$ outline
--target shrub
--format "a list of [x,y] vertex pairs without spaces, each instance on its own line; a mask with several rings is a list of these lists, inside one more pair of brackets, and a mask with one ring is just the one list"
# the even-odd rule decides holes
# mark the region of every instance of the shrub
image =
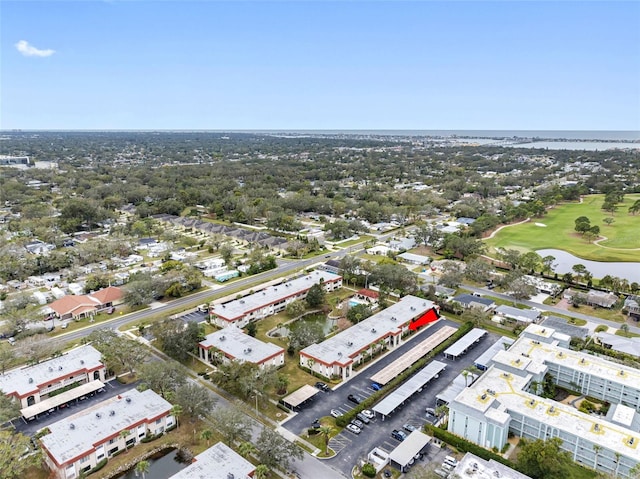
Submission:
[[492,459],[514,469],[514,464],[500,455],[494,453],[480,446],[470,442],[443,429],[427,424],[428,433],[433,436],[454,447],[462,452],[470,452],[483,459],[488,460]]
[[605,325],[599,325],[595,328],[595,332],[603,332],[608,330],[608,327]]
[[374,466],[369,463],[367,463],[362,466],[362,472],[365,476],[373,478],[376,474],[376,470]]

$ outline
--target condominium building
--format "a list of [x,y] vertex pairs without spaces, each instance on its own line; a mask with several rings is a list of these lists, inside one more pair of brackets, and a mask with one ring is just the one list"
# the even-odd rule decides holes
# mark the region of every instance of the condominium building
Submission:
[[270,366],[274,366],[278,367],[284,365],[284,349],[272,343],[264,342],[257,339],[246,334],[239,328],[233,325],[231,325],[214,333],[207,335],[205,339],[198,344],[199,357],[205,361],[212,362],[216,360],[221,361],[229,361],[248,362],[256,364],[262,368]]
[[220,327],[225,327],[230,324],[234,324],[239,327],[243,327],[250,322],[259,320],[284,310],[289,303],[306,298],[309,289],[315,284],[321,283],[326,291],[330,292],[342,287],[342,277],[331,272],[315,270],[304,276],[289,280],[277,285],[267,287],[257,292],[229,302],[215,305],[210,310],[212,321]]
[[[67,401],[74,399],[102,387],[105,380],[106,367],[101,360],[101,354],[96,349],[89,345],[84,345],[59,356],[31,366],[11,370],[0,375],[0,391],[18,400],[21,407],[26,410],[23,414],[25,418],[32,418],[39,412],[43,412],[59,405],[60,390],[65,389],[65,397],[68,397]],[[31,408],[38,404],[39,408]]]
[[254,474],[256,467],[221,441],[195,457],[190,465],[181,471],[173,475],[168,479],[250,479]]
[[[528,326],[518,340],[507,350],[498,351],[491,361],[489,368],[472,386],[463,390],[450,404],[449,431],[487,448],[502,448],[510,431],[517,436],[533,439],[559,437],[562,441],[562,448],[570,453],[574,461],[619,477],[629,477],[629,470],[640,461],[640,435],[639,430],[640,418],[637,412],[640,407],[640,371],[602,358],[568,349],[570,337],[547,327],[532,324]],[[580,412],[575,406],[537,396],[546,377],[558,385],[611,404],[607,417]]]
[[171,414],[171,404],[151,390],[140,392],[133,389],[74,415],[47,426],[49,432],[40,438],[45,461],[57,479],[74,479],[94,468],[101,460],[108,459],[117,453],[137,444],[147,435],[155,435],[163,432],[175,424],[175,419]]
[[320,343],[311,345],[300,351],[300,365],[309,368],[325,377],[340,377],[344,380],[352,375],[353,366],[358,364],[365,358],[367,354],[371,355],[375,349],[383,347],[394,348],[402,344],[402,337],[409,332],[409,326],[411,322],[424,316],[437,306],[432,301],[409,295],[404,297],[398,302]]

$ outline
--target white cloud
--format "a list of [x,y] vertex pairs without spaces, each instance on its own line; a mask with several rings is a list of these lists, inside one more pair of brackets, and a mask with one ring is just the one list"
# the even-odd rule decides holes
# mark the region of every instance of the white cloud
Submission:
[[31,56],[40,57],[48,57],[54,54],[56,50],[48,49],[39,49],[31,45],[26,40],[21,40],[15,44],[16,49],[24,56],[33,57]]

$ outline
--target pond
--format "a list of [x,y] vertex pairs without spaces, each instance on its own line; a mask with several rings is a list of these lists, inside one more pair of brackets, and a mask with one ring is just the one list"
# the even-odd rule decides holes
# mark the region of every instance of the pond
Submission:
[[298,324],[306,323],[319,324],[322,328],[323,333],[326,336],[336,324],[336,320],[329,319],[326,314],[318,313],[313,313],[306,315],[288,326],[292,328],[296,328]]
[[[188,464],[178,461],[178,449],[170,448],[159,452],[148,458],[149,465],[149,469],[145,476],[148,479],[166,479],[170,477],[188,466]],[[137,475],[134,468],[115,477],[117,479],[142,479],[142,474]]]
[[[586,260],[577,257],[565,251],[552,249],[544,249],[535,251],[542,257],[550,255],[555,257],[554,267],[554,271],[560,275],[569,272],[573,273],[572,267],[577,264],[582,264],[592,274],[594,278],[601,278],[607,275],[614,276],[619,278],[626,279],[630,282],[636,282],[640,283],[640,262],[601,262]],[[640,250],[637,257],[640,259]]]

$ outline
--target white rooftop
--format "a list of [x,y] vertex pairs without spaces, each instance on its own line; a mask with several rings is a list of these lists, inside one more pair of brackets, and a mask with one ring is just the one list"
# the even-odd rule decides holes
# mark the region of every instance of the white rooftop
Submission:
[[505,350],[505,343],[507,347],[513,344],[514,340],[503,335],[499,340],[492,345],[486,350],[475,360],[475,364],[482,367],[487,368],[490,362],[496,354],[500,351]]
[[284,282],[278,285],[270,286],[260,291],[223,304],[216,304],[212,309],[212,313],[229,321],[241,318],[252,311],[257,310],[274,303],[282,301],[289,297],[297,295],[307,290],[312,286],[322,280],[325,282],[332,282],[340,279],[342,276],[326,271],[322,271],[316,270],[304,276]]
[[471,453],[466,453],[464,457],[459,462],[454,471],[455,475],[461,479],[493,479],[497,478],[506,479],[531,479],[531,478],[511,468],[492,459],[487,461]]
[[91,371],[103,366],[100,353],[89,344],[73,349],[62,355],[35,365],[11,370],[0,376],[0,390],[6,394],[16,394],[22,397],[35,392],[41,387],[52,382],[56,382],[66,377],[76,374],[81,371]]
[[390,453],[389,458],[403,467],[409,464],[412,459],[421,452],[422,449],[431,441],[432,437],[416,430],[411,432],[405,440],[403,441]]
[[255,466],[226,445],[225,443],[219,442],[195,457],[192,463],[184,469],[170,477],[169,479],[249,479],[251,473],[255,472]]
[[205,340],[200,342],[199,345],[208,348],[213,347],[221,351],[235,360],[259,364],[283,352],[283,348],[271,343],[261,341],[244,333],[241,329],[233,325],[229,326],[206,336]]
[[466,334],[443,352],[445,356],[450,356],[457,357],[462,354],[476,342],[483,338],[487,333],[487,331],[479,328],[474,328]]
[[521,309],[506,305],[500,305],[495,309],[495,313],[501,314],[508,317],[514,318],[520,321],[525,322],[535,322],[540,315],[540,312],[532,309]]
[[335,364],[348,365],[359,352],[367,348],[372,344],[392,334],[399,334],[403,325],[415,318],[420,317],[435,306],[433,302],[411,295],[404,297],[398,302],[318,344],[309,345],[300,352],[312,357],[326,364]]
[[48,426],[50,433],[41,438],[42,445],[59,464],[63,465],[69,461],[90,453],[94,449],[94,445],[98,445],[110,437],[143,421],[150,421],[168,413],[171,409],[172,405],[152,390],[146,390],[142,392],[133,389],[127,392],[100,403],[94,407],[84,410],[77,414],[63,419]]

